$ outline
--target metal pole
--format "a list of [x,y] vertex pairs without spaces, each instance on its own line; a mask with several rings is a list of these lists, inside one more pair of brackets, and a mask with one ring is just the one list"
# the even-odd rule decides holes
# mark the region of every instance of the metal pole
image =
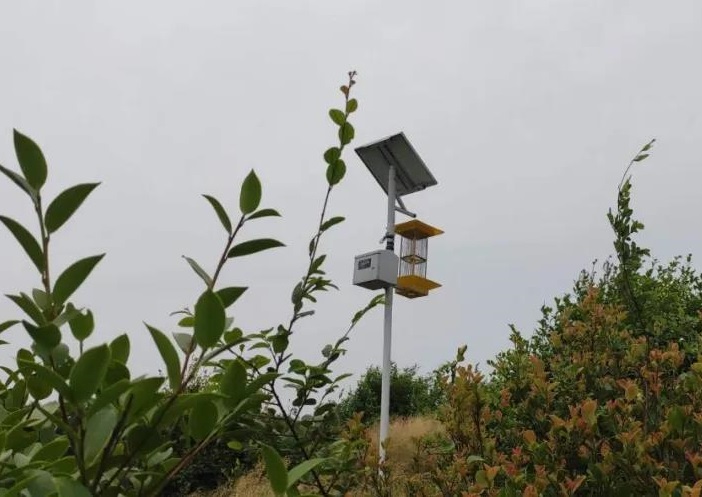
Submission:
[[[381,411],[379,437],[379,459],[381,463],[385,460],[385,452],[384,443],[388,440],[389,430],[389,414],[390,392],[391,362],[392,318],[394,287],[388,286],[385,290],[383,357],[381,396]],[[394,250],[394,237],[396,192],[395,167],[390,165],[388,175],[388,206],[387,221],[386,250]]]

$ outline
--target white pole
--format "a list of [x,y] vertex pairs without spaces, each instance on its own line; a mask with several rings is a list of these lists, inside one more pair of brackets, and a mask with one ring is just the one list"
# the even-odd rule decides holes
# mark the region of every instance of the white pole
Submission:
[[[381,411],[379,437],[379,457],[381,464],[385,459],[385,450],[384,445],[388,439],[389,431],[389,414],[390,392],[391,362],[392,316],[394,288],[390,286],[385,289],[384,329],[383,352],[382,382],[381,391]],[[388,175],[388,204],[386,249],[394,251],[395,208],[396,196],[395,166],[390,165]]]

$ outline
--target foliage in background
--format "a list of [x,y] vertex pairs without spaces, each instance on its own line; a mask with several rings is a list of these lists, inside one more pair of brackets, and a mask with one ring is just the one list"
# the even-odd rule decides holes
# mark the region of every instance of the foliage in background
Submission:
[[[520,496],[700,496],[702,487],[702,358],[700,354],[702,318],[702,276],[694,270],[688,257],[663,265],[651,260],[648,250],[638,246],[632,237],[644,227],[632,217],[629,167],[618,190],[617,209],[607,215],[615,234],[616,263],[607,262],[602,275],[583,272],[571,294],[556,300],[555,308],[544,307],[539,329],[530,341],[514,329],[511,338],[513,348],[498,355],[490,364],[495,369],[489,378],[463,360],[464,347],[446,378],[447,403],[439,412],[448,436],[422,441],[413,478],[406,484],[413,487],[411,495]],[[647,158],[652,141],[637,154],[630,166]]]
[[[436,374],[420,375],[417,366],[407,367],[400,370],[393,362],[391,372],[390,407],[390,416],[409,417],[434,412],[440,404],[442,399],[442,391]],[[344,419],[350,419],[354,413],[363,413],[362,420],[366,424],[376,421],[379,417],[380,407],[382,372],[378,366],[370,366],[358,381],[355,387],[339,403],[340,416]]]
[[[287,352],[294,324],[315,312],[305,307],[317,294],[335,286],[324,275],[325,255],[318,254],[323,233],[343,221],[343,217],[326,217],[331,192],[346,175],[342,152],[354,137],[354,129],[347,117],[358,108],[356,100],[349,97],[355,74],[349,73],[349,83],[343,87],[345,110],[332,109],[329,116],[338,127],[338,144],[325,151],[327,189],[316,233],[310,244],[308,270],[292,292],[293,312],[289,323],[250,334],[236,327],[228,311],[246,291],[247,287],[221,285],[221,273],[226,264],[256,253],[284,245],[271,238],[239,240],[249,223],[280,215],[275,209],[261,208],[262,186],[253,170],[246,176],[238,192],[238,211],[235,216],[214,196],[204,195],[226,233],[224,248],[211,273],[191,257],[183,257],[202,282],[203,290],[193,307],[180,311],[179,331],[169,336],[152,326],[146,326],[164,362],[165,377],[134,377],[127,364],[130,353],[129,337],[123,334],[108,344],[94,344],[95,317],[72,298],[105,255],[87,256],[55,274],[50,253],[54,234],[69,220],[99,184],[79,184],[64,191],[46,205],[43,195],[48,173],[47,163],[37,143],[15,130],[14,143],[21,174],[0,165],[0,171],[27,195],[37,217],[38,238],[16,220],[0,215],[0,219],[39,271],[41,287],[8,296],[25,316],[0,323],[0,332],[20,323],[32,340],[31,348],[17,351],[17,366],[2,365],[5,377],[0,388],[0,494],[6,496],[137,496],[156,495],[202,452],[222,442],[237,451],[246,442],[269,430],[265,413],[276,408],[286,427],[272,435],[274,440],[289,436],[302,464],[287,469],[273,448],[262,446],[274,491],[298,496],[297,486],[310,476],[325,496],[335,488],[338,454],[344,456],[344,448],[315,447],[316,433],[322,431],[330,409],[325,400],[337,387],[340,377],[331,377],[330,365],[341,355],[350,331],[366,312],[383,301],[377,297],[354,316],[350,326],[337,342],[323,348],[321,361],[309,365]],[[191,389],[202,368],[213,370],[215,389]],[[279,397],[280,383],[296,388],[295,410],[291,412]],[[78,354],[72,354],[66,342],[69,336],[78,343]],[[178,452],[174,452],[173,435],[177,435]]]

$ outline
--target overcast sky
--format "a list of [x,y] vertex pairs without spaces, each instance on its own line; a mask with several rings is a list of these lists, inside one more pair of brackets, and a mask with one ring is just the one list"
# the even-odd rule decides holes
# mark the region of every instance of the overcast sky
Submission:
[[[663,260],[688,251],[699,254],[702,168],[698,147],[702,140],[702,4],[699,0],[649,1],[638,0],[426,1],[123,1],[3,2],[0,9],[0,164],[18,170],[12,144],[13,126],[36,139],[49,161],[48,198],[77,182],[103,181],[76,216],[51,240],[54,274],[78,258],[107,251],[107,255],[74,300],[95,311],[98,329],[89,342],[96,345],[127,331],[132,342],[131,366],[139,372],[154,372],[162,365],[142,320],[169,332],[177,329],[169,312],[194,303],[202,284],[180,257],[186,253],[211,271],[224,245],[224,231],[200,193],[216,194],[231,210],[237,209],[239,184],[252,167],[264,182],[263,206],[278,208],[285,218],[261,220],[245,237],[273,236],[289,247],[235,261],[223,272],[222,284],[251,286],[234,309],[238,324],[250,333],[288,320],[291,310],[289,293],[304,269],[307,241],[312,236],[325,189],[323,151],[335,142],[335,129],[326,111],[342,102],[338,87],[350,69],[358,70],[355,146],[404,130],[438,180],[438,186],[405,198],[408,207],[447,232],[430,243],[429,276],[444,285],[425,299],[396,299],[393,357],[400,365],[420,364],[425,372],[452,358],[457,347],[467,343],[470,359],[482,363],[508,345],[509,322],[531,334],[542,304],[569,289],[579,270],[612,253],[612,235],[605,217],[624,167],[640,146],[653,137],[659,139],[650,159],[634,172],[634,208],[647,227],[641,241]],[[348,218],[323,241],[330,274],[342,290],[322,297],[317,316],[302,322],[294,337],[295,350],[309,360],[344,330],[354,312],[374,294],[351,285],[353,255],[378,248],[385,224],[385,196],[354,153],[347,153],[348,175],[332,198],[329,214]],[[377,310],[357,328],[339,370],[357,373],[381,361],[382,311]],[[7,231],[0,232],[0,291],[4,294],[39,286],[39,276]],[[0,178],[0,212],[36,227],[28,201],[5,178]],[[16,328],[2,336],[13,343],[0,349],[3,364],[13,356],[18,343],[27,343],[24,330]],[[21,315],[11,302],[0,299],[0,321]]]

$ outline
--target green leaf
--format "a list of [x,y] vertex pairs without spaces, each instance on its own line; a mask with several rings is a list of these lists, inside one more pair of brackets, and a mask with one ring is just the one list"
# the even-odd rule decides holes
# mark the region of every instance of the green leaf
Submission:
[[71,390],[60,375],[52,370],[47,368],[43,365],[31,362],[22,362],[22,368],[34,372],[41,381],[48,384],[61,395],[68,400],[72,400],[73,396]]
[[355,136],[355,132],[354,128],[351,123],[345,122],[339,129],[338,133],[340,141],[343,145],[347,145],[352,141]]
[[175,391],[180,387],[181,381],[180,361],[175,349],[167,336],[157,329],[146,324],[149,331],[166,365],[170,388]]
[[232,232],[232,224],[229,217],[221,204],[215,197],[208,195],[203,194],[203,197],[207,199],[210,204],[211,204],[224,228],[230,235]]
[[238,451],[242,450],[243,446],[243,445],[240,441],[236,440],[232,440],[227,443],[228,447],[233,450]]
[[159,393],[158,391],[164,380],[162,377],[146,377],[148,378],[138,379],[133,381],[130,393],[132,397],[132,408],[129,416],[133,419],[141,415],[143,411],[147,410],[153,406],[158,401]]
[[87,350],[80,357],[71,370],[69,378],[69,383],[73,392],[77,402],[84,402],[90,399],[100,386],[104,378],[108,368],[110,360],[110,349],[105,343],[101,346]]
[[63,311],[50,322],[52,323],[60,328],[80,314],[80,311],[74,306],[70,303],[65,306]]
[[332,345],[331,344],[327,344],[322,350],[322,353],[323,357],[327,358],[330,356],[333,349]]
[[480,470],[476,472],[475,477],[475,482],[480,485],[484,487],[488,487],[489,486],[489,482],[485,470]]
[[0,323],[0,333],[19,323],[21,321],[17,320],[9,320],[2,323]]
[[240,211],[245,215],[253,213],[259,206],[262,194],[262,188],[259,180],[254,171],[252,170],[247,176],[241,186],[240,199]]
[[334,123],[340,126],[342,126],[346,120],[346,116],[343,111],[342,111],[338,109],[330,109],[329,114],[330,117]]
[[186,328],[193,328],[194,326],[194,316],[185,316],[178,322],[178,326]]
[[94,318],[92,313],[89,309],[85,314],[78,313],[73,318],[69,320],[69,326],[72,334],[76,340],[83,341],[91,335],[94,329]]
[[39,377],[35,376],[31,376],[27,378],[27,389],[33,398],[38,401],[43,400],[49,397],[53,391],[52,387],[47,383],[43,382]]
[[188,263],[195,272],[205,283],[208,287],[212,285],[212,279],[207,273],[195,260],[191,258],[186,256],[182,256]]
[[678,406],[674,406],[668,411],[667,421],[670,427],[678,433],[682,434],[686,418],[684,410]]
[[28,333],[37,344],[44,348],[47,352],[51,350],[61,342],[61,334],[59,328],[52,324],[50,324],[40,327],[36,327],[27,321],[23,321],[22,323]]
[[71,478],[63,477],[53,479],[58,493],[58,497],[91,497],[91,494],[85,486]]
[[45,159],[41,150],[37,144],[31,139],[14,129],[14,145],[16,154],[20,167],[27,182],[38,191],[44,184],[47,177],[47,167]]
[[324,154],[324,160],[329,164],[331,164],[337,161],[341,156],[341,150],[337,147],[330,147]]
[[340,159],[335,162],[331,164],[327,167],[326,175],[328,182],[328,184],[332,186],[338,184],[344,177],[346,172],[346,168],[345,164],[343,160]]
[[96,460],[106,446],[118,421],[118,414],[115,408],[110,405],[92,415],[88,420],[86,425],[84,443],[84,459],[87,467],[91,466]]
[[243,399],[245,392],[247,377],[246,369],[239,360],[235,360],[230,363],[219,381],[219,388],[221,393],[231,398],[234,403],[238,403]]
[[73,186],[65,190],[56,197],[47,208],[45,216],[45,226],[49,233],[53,233],[69,220],[91,192],[100,184],[98,183],[87,183]]
[[325,458],[316,458],[304,461],[293,468],[289,471],[288,476],[288,488],[292,487],[296,483],[304,476],[311,471],[316,467],[321,464],[328,460]]
[[319,231],[323,232],[336,225],[344,221],[345,217],[340,216],[336,216],[329,219],[323,223],[322,224]]
[[229,307],[238,300],[241,296],[247,289],[247,287],[227,287],[221,289],[216,292],[222,302],[225,309]]
[[179,348],[186,354],[190,354],[194,351],[196,344],[194,338],[191,334],[178,332],[174,332],[173,336]]
[[190,414],[188,422],[189,430],[192,437],[196,440],[200,441],[207,437],[213,430],[218,420],[218,414],[217,407],[210,400],[201,400],[195,405]]
[[643,160],[650,156],[649,155],[649,154],[648,154],[645,153],[637,155],[634,159],[633,158],[634,162],[638,162]]
[[49,472],[42,470],[32,471],[34,477],[27,486],[27,491],[30,496],[35,497],[47,497],[55,495],[56,490],[52,476]]
[[11,300],[27,314],[36,324],[41,325],[46,324],[46,320],[41,311],[35,304],[30,297],[23,293],[19,295],[5,295]]
[[358,107],[358,103],[356,99],[350,99],[346,104],[346,112],[350,114],[356,111]]
[[274,209],[266,208],[268,209],[262,209],[251,214],[247,219],[248,220],[265,217],[280,217],[281,215]]
[[122,334],[114,339],[109,346],[111,359],[120,363],[126,365],[130,354],[130,342],[129,338],[127,334]]
[[31,197],[32,201],[36,204],[36,200],[37,196],[35,191],[24,178],[13,171],[8,169],[1,165],[0,166],[0,171],[4,174],[14,183],[26,193]]
[[34,301],[37,305],[42,311],[46,310],[50,307],[50,303],[48,295],[45,291],[36,288],[32,290],[32,297]]
[[244,256],[252,254],[273,248],[286,246],[277,240],[265,238],[267,239],[256,239],[244,242],[233,247],[229,252],[227,256],[229,258]]
[[266,467],[267,475],[274,493],[278,495],[284,494],[288,487],[288,474],[283,460],[273,448],[265,444],[261,444],[262,454]]
[[115,402],[132,386],[128,379],[121,379],[100,391],[95,400],[91,405],[86,415],[91,416],[106,406]]
[[64,455],[70,445],[68,440],[64,435],[42,446],[32,457],[32,461],[52,461],[58,459]]
[[89,275],[97,264],[103,258],[105,254],[93,256],[78,261],[66,269],[56,280],[52,294],[56,305],[59,306],[66,302],[69,297],[75,292]]
[[203,349],[214,346],[219,340],[223,333],[226,319],[224,307],[219,297],[212,290],[207,290],[199,298],[195,306],[195,314],[194,335],[197,342]]
[[39,244],[30,232],[19,223],[10,218],[4,216],[0,216],[0,220],[14,236],[29,257],[40,272],[43,272],[44,266],[44,259],[42,250]]

